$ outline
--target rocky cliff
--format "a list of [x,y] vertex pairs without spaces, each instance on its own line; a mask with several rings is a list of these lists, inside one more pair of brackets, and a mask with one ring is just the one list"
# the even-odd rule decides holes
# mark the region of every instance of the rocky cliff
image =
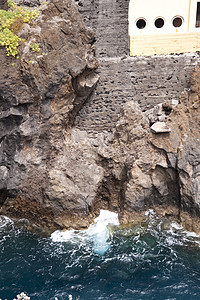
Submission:
[[[94,56],[94,33],[85,26],[74,1],[54,1],[43,5],[39,8],[40,16],[32,26],[25,24],[20,33],[21,37],[27,41],[21,47],[19,60],[6,56],[5,48],[0,49],[1,72],[0,77],[0,104],[1,108],[0,123],[1,132],[0,179],[2,213],[10,214],[16,217],[26,217],[31,220],[43,224],[54,222],[57,215],[64,211],[85,211],[87,206],[84,198],[76,188],[79,180],[84,192],[84,178],[75,180],[71,176],[69,172],[73,173],[76,163],[78,170],[84,169],[86,155],[83,149],[76,150],[74,145],[68,142],[68,137],[74,117],[94,87],[98,79],[94,72],[97,66],[97,62]],[[96,180],[93,175],[102,176],[99,169],[94,163],[94,170],[87,174],[91,181],[91,186],[89,194],[96,191]],[[40,43],[41,53],[31,51],[30,46],[32,42]],[[82,161],[82,167],[77,162],[77,158]]]
[[[1,70],[0,77],[0,103],[1,107],[0,122],[1,131],[0,148],[0,197],[1,213],[18,218],[26,218],[40,226],[54,228],[82,228],[88,225],[102,207],[118,212],[123,223],[141,220],[147,208],[153,208],[163,215],[172,215],[184,223],[187,228],[198,231],[199,203],[199,144],[200,138],[199,130],[200,110],[199,106],[200,86],[199,78],[200,66],[194,67],[199,60],[198,54],[137,58],[128,58],[126,50],[127,36],[123,35],[122,44],[119,44],[121,37],[111,39],[115,22],[119,23],[120,18],[114,18],[114,8],[123,21],[125,30],[127,20],[124,16],[128,6],[112,5],[113,22],[111,27],[106,25],[107,31],[102,35],[102,17],[92,16],[91,11],[94,7],[100,11],[100,16],[111,13],[110,4],[106,6],[99,2],[92,2],[91,8],[87,3],[57,0],[39,6],[40,15],[33,26],[25,25],[20,34],[27,42],[20,48],[20,59],[13,64],[14,58],[7,57],[4,48],[0,49]],[[41,53],[33,53],[30,48],[30,42],[40,43]],[[94,32],[84,24],[78,6],[86,22],[96,28],[96,43]],[[161,133],[155,133],[160,129],[152,130],[151,125],[160,126],[160,121],[165,130],[161,129]],[[112,50],[107,46],[112,39]],[[99,44],[106,49],[100,51]],[[95,58],[95,44],[97,48]]]

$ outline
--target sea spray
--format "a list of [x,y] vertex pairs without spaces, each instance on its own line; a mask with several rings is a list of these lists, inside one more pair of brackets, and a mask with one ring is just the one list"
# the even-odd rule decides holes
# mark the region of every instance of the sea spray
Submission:
[[108,225],[119,225],[118,214],[107,210],[100,210],[100,212],[99,216],[95,219],[93,224],[91,224],[87,230],[78,230],[80,231],[75,230],[61,231],[58,230],[53,233],[52,233],[51,237],[54,243],[55,242],[65,242],[76,243],[77,241],[88,242],[92,242],[92,247],[94,252],[100,255],[104,255],[110,247],[109,243],[109,239],[111,236],[111,234],[108,228]]
[[[159,218],[152,210],[147,212],[146,219],[142,224],[129,224],[125,226],[107,226],[108,232],[106,242],[110,248],[104,256],[94,253],[98,236],[92,235],[99,220],[99,216],[90,227],[91,235],[88,230],[61,232],[57,236],[57,240],[67,240],[63,242],[53,242],[51,238],[38,235],[15,226],[10,219],[0,218],[3,226],[0,231],[0,247],[1,251],[0,268],[0,299],[13,299],[20,291],[24,291],[31,299],[37,300],[50,299],[66,300],[71,295],[75,298],[86,299],[123,300],[138,299],[175,299],[179,300],[186,299],[199,299],[200,291],[200,249],[199,245],[200,237],[194,233],[188,232],[178,224],[167,218]],[[112,223],[109,217],[108,223]]]
[[12,225],[14,225],[14,222],[9,218],[5,216],[0,216],[0,230],[2,230],[6,227]]
[[110,246],[108,241],[110,236],[110,231],[109,233],[108,225],[119,225],[118,214],[111,212],[107,210],[101,210],[100,213],[99,217],[98,217],[94,220],[94,224],[91,224],[87,231],[88,236],[90,237],[93,243],[93,251],[98,254],[100,255],[104,255],[106,253]]

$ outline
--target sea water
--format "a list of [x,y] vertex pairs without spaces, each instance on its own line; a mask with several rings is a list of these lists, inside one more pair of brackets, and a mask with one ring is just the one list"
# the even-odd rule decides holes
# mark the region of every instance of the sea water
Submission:
[[79,298],[83,300],[90,299],[191,299],[200,299],[200,237],[194,233],[185,232],[179,224],[165,219],[159,219],[153,211],[148,211],[146,215],[146,221],[141,225],[120,226],[117,215],[106,211],[101,211],[100,215],[88,229],[83,231],[57,231],[48,237],[43,237],[30,232],[16,225],[9,219],[5,217],[0,217],[0,298],[10,300],[23,291],[32,299],[67,299],[70,294],[74,299]]
[[108,250],[110,246],[109,240],[111,240],[111,231],[109,231],[109,229],[108,225],[119,225],[118,214],[105,210],[101,210],[99,216],[95,219],[93,224],[91,224],[87,230],[83,230],[77,231],[73,230],[65,231],[55,231],[51,236],[52,240],[55,242],[63,242],[78,241],[82,243],[82,242],[90,244],[92,243],[92,251],[100,255],[104,255]]

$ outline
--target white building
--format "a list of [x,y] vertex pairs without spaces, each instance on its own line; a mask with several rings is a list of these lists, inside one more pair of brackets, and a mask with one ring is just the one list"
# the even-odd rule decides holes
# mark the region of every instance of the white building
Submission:
[[164,54],[200,51],[200,1],[194,0],[130,0],[129,9],[129,25],[130,47],[130,56],[139,55],[143,55]]

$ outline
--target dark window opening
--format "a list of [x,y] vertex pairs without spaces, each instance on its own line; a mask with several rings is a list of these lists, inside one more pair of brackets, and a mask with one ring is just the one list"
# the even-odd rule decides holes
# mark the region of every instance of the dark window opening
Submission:
[[182,25],[183,21],[180,17],[175,17],[177,18],[174,18],[173,22],[173,26],[176,27],[180,27]]
[[164,25],[164,20],[161,18],[157,18],[155,21],[155,26],[158,28],[162,28]]
[[144,19],[140,19],[136,22],[136,26],[140,29],[142,29],[146,27],[146,21]]
[[197,8],[196,19],[196,23],[195,27],[198,28],[196,27],[200,27],[200,2],[197,2]]

